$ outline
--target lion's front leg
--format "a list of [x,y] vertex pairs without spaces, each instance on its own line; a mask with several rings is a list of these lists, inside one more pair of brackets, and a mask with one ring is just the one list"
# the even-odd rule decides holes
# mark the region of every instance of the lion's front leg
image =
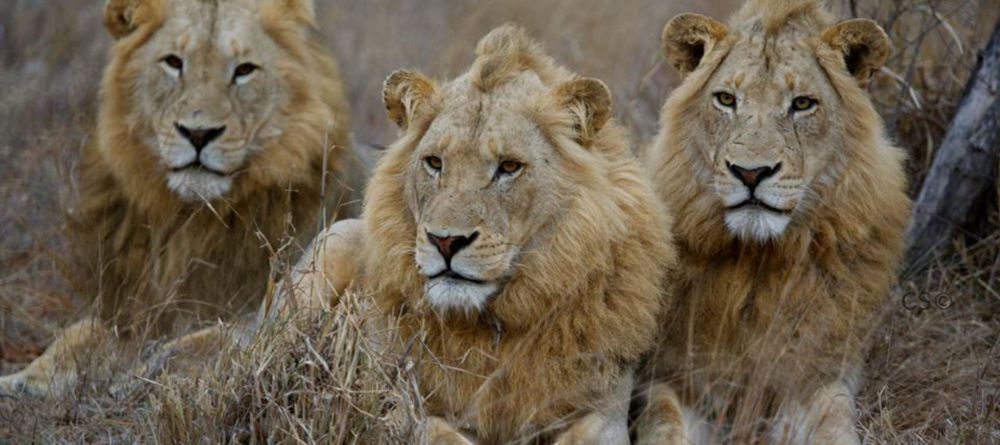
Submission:
[[475,442],[462,433],[448,422],[442,418],[434,416],[428,417],[427,434],[427,439],[426,443],[429,445],[476,445]]
[[627,414],[622,416],[605,412],[593,412],[576,421],[573,425],[559,436],[553,445],[598,445],[602,444],[617,445],[629,445],[627,421]]
[[822,387],[810,396],[805,403],[786,403],[781,409],[771,429],[770,434],[773,443],[784,445],[860,445],[860,439],[855,428],[855,400],[850,385],[842,380]]
[[110,335],[107,328],[100,320],[88,318],[77,322],[63,330],[43,354],[35,359],[24,369],[14,374],[0,377],[0,393],[25,393],[37,396],[57,396],[66,392],[76,384],[78,374],[77,360],[94,349]]
[[618,383],[612,396],[602,408],[586,415],[576,421],[555,440],[554,445],[628,445],[630,442],[628,430],[628,411],[632,392],[634,388],[634,378],[630,372]]
[[643,393],[644,402],[644,408],[635,422],[637,445],[695,445],[708,443],[708,425],[703,418],[690,409],[684,407],[676,392],[669,384],[660,382],[649,385]]
[[[151,357],[143,361],[136,367],[132,369],[127,379],[117,381],[111,389],[112,393],[123,394],[144,380],[154,379],[168,369],[172,372],[176,371],[189,373],[215,358],[219,357],[219,351],[224,350],[228,344],[237,345],[242,333],[239,325],[229,325],[217,324],[182,336],[169,342],[158,348]],[[137,375],[140,379],[132,379]]]

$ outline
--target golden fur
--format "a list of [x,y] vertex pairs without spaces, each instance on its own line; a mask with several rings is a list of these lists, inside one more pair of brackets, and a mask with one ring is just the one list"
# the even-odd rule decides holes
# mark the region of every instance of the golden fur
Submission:
[[[101,85],[98,121],[94,143],[85,148],[81,169],[81,200],[70,216],[86,274],[83,293],[96,299],[99,317],[125,334],[150,333],[162,336],[178,321],[213,320],[255,307],[266,290],[274,252],[291,236],[303,241],[314,235],[317,226],[337,202],[345,189],[338,181],[350,144],[346,106],[335,64],[308,35],[313,20],[310,0],[109,0],[105,23],[116,41]],[[181,124],[194,128],[218,126],[225,129],[221,136],[199,151],[179,131]],[[66,331],[75,336],[93,334],[86,321]],[[249,75],[230,74],[241,62],[255,65]],[[63,349],[59,344],[78,344],[82,339],[61,339],[50,349]],[[182,59],[183,67],[175,70],[166,57]],[[33,369],[45,375],[46,363],[36,363]],[[46,354],[40,362],[51,361],[54,354]]]
[[[559,67],[517,28],[506,25],[488,34],[480,43],[471,71],[443,85],[414,72],[397,71],[384,84],[388,115],[401,126],[401,135],[379,162],[366,195],[364,221],[339,222],[316,240],[317,258],[300,265],[293,283],[319,296],[335,295],[352,281],[342,271],[356,271],[355,288],[371,293],[384,323],[399,329],[387,346],[414,362],[430,419],[428,435],[431,443],[506,443],[513,440],[537,440],[561,443],[628,443],[625,421],[634,365],[654,341],[656,319],[661,313],[664,268],[674,260],[668,237],[669,221],[630,151],[627,136],[610,118],[610,92],[597,80],[580,78]],[[446,247],[435,250],[428,234],[468,235],[473,240],[444,266],[440,260]],[[502,161],[515,159],[524,164],[512,173],[501,173]],[[478,282],[439,276],[448,268]]]
[[[680,256],[672,284],[677,306],[663,321],[662,348],[648,372],[669,386],[658,385],[649,403],[665,419],[678,431],[676,398],[702,416],[733,419],[737,406],[748,407],[773,418],[767,433],[774,442],[807,443],[858,443],[853,428],[853,393],[863,359],[865,341],[889,292],[904,245],[903,233],[911,204],[905,193],[904,154],[886,138],[882,123],[863,87],[885,59],[888,41],[879,27],[866,19],[835,23],[816,1],[752,0],[726,25],[704,16],[683,13],[666,25],[662,38],[667,57],[686,77],[663,106],[660,133],[646,154],[660,195],[676,215],[674,230]],[[731,166],[774,169],[751,189]],[[740,207],[751,196],[763,203]],[[699,436],[688,424],[689,440]],[[764,203],[782,212],[764,210]]]

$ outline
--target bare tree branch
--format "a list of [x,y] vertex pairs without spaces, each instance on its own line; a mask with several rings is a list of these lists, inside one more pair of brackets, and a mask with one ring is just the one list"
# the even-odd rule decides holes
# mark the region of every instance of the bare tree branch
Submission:
[[1000,74],[1000,23],[998,23],[968,83],[953,120],[941,145],[917,199],[908,234],[910,245],[908,260],[911,265],[947,247],[956,232],[973,224],[978,213],[975,207],[988,194],[994,192],[997,175],[997,162],[1000,157]]

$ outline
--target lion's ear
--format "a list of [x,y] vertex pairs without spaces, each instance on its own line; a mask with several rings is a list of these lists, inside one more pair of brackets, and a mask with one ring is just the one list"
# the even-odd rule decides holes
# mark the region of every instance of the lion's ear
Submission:
[[119,39],[129,34],[145,21],[151,19],[151,9],[153,6],[149,0],[107,0],[104,13],[104,23],[108,31],[114,39]]
[[716,20],[709,17],[693,13],[684,13],[674,17],[664,26],[661,37],[662,50],[668,60],[682,75],[686,75],[698,67],[704,56],[710,52],[716,43],[724,38],[729,32],[727,27]]
[[429,110],[431,97],[436,92],[436,86],[433,81],[420,73],[404,70],[397,70],[388,76],[383,85],[383,99],[389,118],[402,130],[407,129],[411,123]]
[[867,86],[873,74],[883,66],[889,54],[891,45],[888,37],[881,27],[873,21],[868,19],[849,19],[830,26],[821,33],[821,39],[833,48],[843,54],[844,63],[848,72],[857,79],[858,83],[863,87]]
[[611,94],[609,89],[602,81],[591,78],[580,78],[565,83],[559,86],[556,91],[556,97],[559,104],[568,109],[574,121],[574,125],[577,132],[577,142],[584,146],[588,146],[598,133],[605,125],[611,117]]

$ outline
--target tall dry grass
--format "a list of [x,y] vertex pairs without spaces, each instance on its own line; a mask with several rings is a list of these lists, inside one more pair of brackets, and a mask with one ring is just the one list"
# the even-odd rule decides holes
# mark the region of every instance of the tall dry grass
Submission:
[[[219,361],[205,364],[194,380],[168,376],[119,389],[115,373],[99,366],[114,351],[95,351],[77,391],[60,400],[0,399],[0,443],[390,443],[409,442],[419,431],[420,404],[404,365],[379,356],[356,334],[362,323],[349,308],[334,314],[305,314],[295,325],[293,340],[223,352]],[[75,201],[74,170],[80,149],[89,141],[96,107],[97,86],[110,42],[101,25],[102,2],[90,0],[5,0],[0,6],[0,226],[0,373],[18,369],[41,351],[59,327],[83,315],[82,298],[70,292],[74,271],[61,254],[65,247],[62,220]],[[351,104],[356,140],[373,143],[388,143],[395,135],[379,100],[382,79],[395,68],[416,68],[435,77],[453,77],[471,62],[474,42],[492,27],[511,20],[522,24],[563,63],[582,74],[603,79],[612,88],[616,115],[641,142],[655,133],[660,104],[679,79],[660,57],[658,37],[663,23],[677,12],[692,11],[723,17],[739,3],[732,0],[714,2],[638,0],[509,0],[489,2],[470,0],[339,0],[317,3],[321,39],[338,60]],[[903,272],[866,365],[867,379],[860,394],[861,426],[866,443],[1000,443],[1000,244],[994,219],[987,235],[964,243],[955,255]],[[916,190],[953,113],[978,50],[1000,15],[999,0],[848,0],[834,4],[844,16],[872,17],[886,26],[896,50],[872,91],[889,130],[911,153],[910,170]],[[923,294],[947,297],[948,304],[914,307],[909,297]]]

